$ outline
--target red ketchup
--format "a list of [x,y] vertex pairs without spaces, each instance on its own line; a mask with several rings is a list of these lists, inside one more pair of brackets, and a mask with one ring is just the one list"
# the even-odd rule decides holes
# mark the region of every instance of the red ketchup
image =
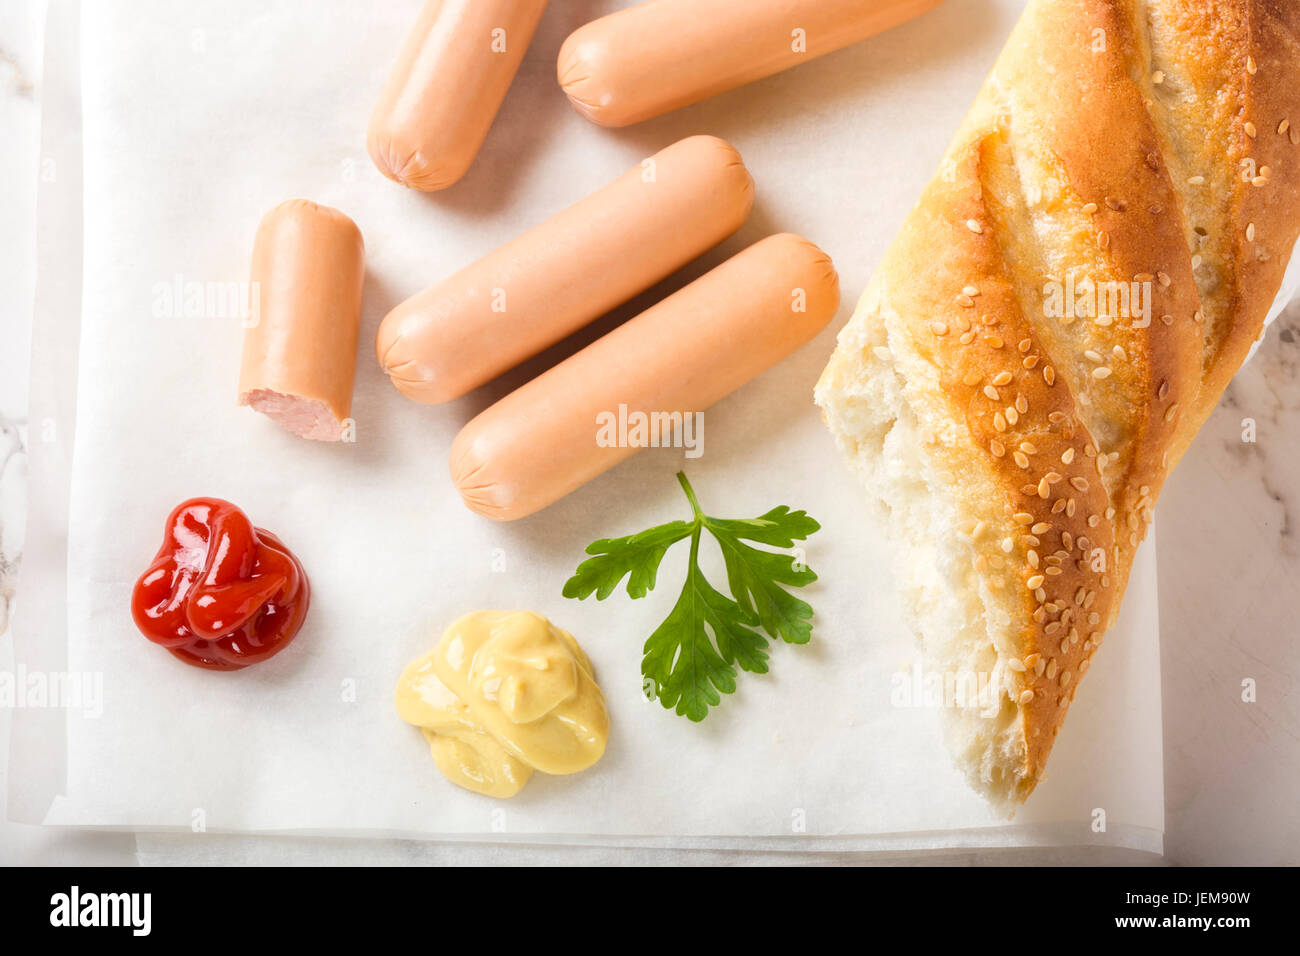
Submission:
[[310,587],[301,564],[273,533],[254,527],[242,510],[229,502],[215,498],[193,498],[176,507],[167,520],[164,540],[151,565],[137,581],[132,595],[132,614],[143,635],[189,665],[216,670],[236,670],[266,660],[284,649],[299,632],[309,606]]

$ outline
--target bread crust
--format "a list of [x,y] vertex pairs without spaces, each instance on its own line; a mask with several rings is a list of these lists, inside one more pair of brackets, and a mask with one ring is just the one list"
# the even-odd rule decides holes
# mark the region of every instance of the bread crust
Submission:
[[[1176,464],[1218,402],[1231,379],[1260,335],[1300,231],[1300,132],[1293,124],[1300,122],[1300,5],[1286,0],[1145,0],[1131,5],[1142,35],[1137,54],[1154,74],[1163,67],[1174,65],[1178,82],[1146,83],[1146,92],[1163,134],[1165,152],[1179,173],[1189,253],[1199,257],[1197,276],[1204,341],[1201,386],[1195,401],[1184,409],[1171,461]],[[1165,28],[1165,43],[1153,37],[1149,21],[1154,18]]]
[[[1032,0],[933,179],[889,250],[816,388],[831,432],[851,459],[875,454],[858,431],[870,375],[898,375],[926,465],[953,482],[939,490],[973,526],[969,537],[970,583],[983,597],[988,642],[996,651],[1018,743],[1008,751],[988,729],[987,756],[967,767],[973,782],[998,803],[1021,803],[1037,784],[1083,673],[1119,609],[1125,584],[1164,480],[1258,337],[1300,228],[1300,132],[1291,137],[1287,117],[1300,124],[1300,5],[1272,0]],[[1079,315],[1051,311],[1058,287],[1081,280],[1108,287],[1144,287],[1148,315]],[[1200,197],[1192,169],[1212,163],[1222,196]],[[1266,169],[1263,184],[1223,169],[1248,157]],[[886,342],[888,369],[864,348]],[[999,515],[990,519],[988,495],[996,496]],[[1204,242],[1211,219],[1221,238]],[[942,639],[921,629],[923,647]],[[1190,109],[1181,99],[1194,90],[1199,99]]]

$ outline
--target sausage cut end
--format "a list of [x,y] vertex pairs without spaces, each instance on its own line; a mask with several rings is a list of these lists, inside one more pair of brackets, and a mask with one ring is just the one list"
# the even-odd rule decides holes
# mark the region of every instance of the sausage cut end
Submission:
[[342,440],[344,433],[344,422],[337,417],[324,401],[277,392],[270,389],[260,388],[241,393],[238,404],[249,407],[266,416],[286,430],[301,437],[314,440],[334,442]]

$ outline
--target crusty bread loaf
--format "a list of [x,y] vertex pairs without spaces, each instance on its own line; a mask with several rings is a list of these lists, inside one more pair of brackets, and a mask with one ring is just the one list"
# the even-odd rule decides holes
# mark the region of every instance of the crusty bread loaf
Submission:
[[997,702],[959,701],[946,709],[948,743],[974,787],[1010,812],[1037,784],[1081,677],[1116,615],[1135,552],[1146,532],[1162,485],[1260,333],[1300,230],[1300,4],[1293,0],[1032,0],[943,162],[867,289],[816,389],[816,399],[852,468],[886,506],[902,547],[905,602],[931,671],[986,675],[997,689]]

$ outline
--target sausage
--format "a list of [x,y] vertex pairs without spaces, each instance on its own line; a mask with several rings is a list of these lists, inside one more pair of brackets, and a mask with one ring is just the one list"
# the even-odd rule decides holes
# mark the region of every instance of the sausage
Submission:
[[570,35],[561,48],[557,65],[558,79],[575,109],[595,124],[610,127],[622,127],[655,117],[795,66],[882,32],[937,6],[941,0],[651,0],[592,21]]
[[305,200],[291,200],[278,205],[264,216],[255,235],[251,274],[252,317],[244,338],[238,402],[266,415],[291,432],[310,439],[336,441],[343,439],[350,414],[364,279],[364,242],[359,229],[349,217],[337,210]]
[[811,242],[790,234],[778,234],[758,242],[484,410],[460,431],[450,449],[451,478],[470,510],[497,520],[516,520],[546,507],[635,453],[639,448],[600,441],[600,423],[626,407],[627,416],[700,412],[805,344],[831,320],[839,305],[839,282],[830,258]]
[[712,136],[694,136],[673,144],[609,184],[445,280],[400,304],[382,322],[375,345],[380,362],[398,390],[418,403],[438,403],[457,398],[534,355],[653,285],[739,229],[753,204],[753,182],[738,152],[728,143]]
[[476,157],[528,47],[546,5],[546,0],[428,0],[402,49],[372,115],[367,134],[367,147],[374,164],[385,176],[405,186],[429,192],[444,189],[461,179]]

